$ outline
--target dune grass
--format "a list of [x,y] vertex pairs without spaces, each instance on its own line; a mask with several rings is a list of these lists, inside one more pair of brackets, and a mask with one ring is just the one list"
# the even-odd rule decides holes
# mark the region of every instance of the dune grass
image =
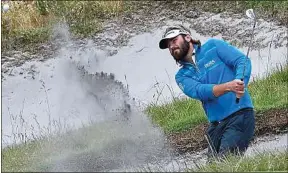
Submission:
[[[183,131],[194,127],[194,126],[207,121],[207,117],[206,119],[203,108],[201,106],[201,102],[193,99],[185,99],[179,100],[174,101],[164,105],[159,105],[151,104],[147,107],[146,112],[151,118],[153,122],[163,128],[165,132],[170,133]],[[267,76],[267,78],[254,81],[249,84],[248,89],[253,101],[254,106],[256,111],[265,110],[272,108],[278,108],[287,107],[288,103],[287,97],[288,99],[288,66],[281,68]]]
[[275,73],[271,73],[267,78],[254,81],[253,81],[249,87],[249,91],[253,100],[254,105],[256,110],[265,110],[273,108],[277,108],[288,107],[288,68],[287,66],[283,68],[282,67],[276,70]]
[[72,30],[75,29],[81,33],[87,30],[87,26],[88,28],[91,23],[93,27],[98,25],[94,25],[102,20],[117,16],[124,11],[123,1],[46,1],[38,0],[36,1],[18,1],[0,2],[3,4],[8,4],[10,7],[8,11],[2,13],[2,19],[5,20],[1,22],[9,21],[9,28],[3,27],[4,31],[11,33],[21,30],[34,29],[48,26],[49,22],[53,22],[61,20],[68,22],[72,28]]
[[146,109],[146,113],[151,117],[152,121],[153,122],[163,128],[165,132],[176,132],[183,131],[192,127],[199,124],[207,121],[207,117],[206,119],[203,108],[201,107],[201,103],[198,101],[187,98],[183,99],[177,99],[171,103],[159,106],[154,104],[150,104]]
[[48,1],[39,0],[35,1],[1,1],[1,4],[8,4],[10,9],[6,12],[2,12],[1,28],[2,40],[2,49],[7,50],[23,48],[40,43],[43,43],[49,40],[54,24],[60,22],[66,22],[70,28],[71,33],[76,37],[82,38],[83,37],[88,37],[96,33],[101,31],[103,21],[110,18],[116,17],[125,12],[129,12],[130,9],[128,5],[124,5],[126,1]]
[[[92,144],[96,148],[100,148],[99,144],[106,140],[105,135],[109,135],[109,131],[103,131],[102,126],[108,125],[104,123],[103,124],[86,126],[85,125],[81,128],[74,130],[67,128],[66,131],[60,134],[40,136],[35,140],[28,140],[24,143],[10,145],[2,149],[2,171],[6,172],[17,172],[19,171],[24,172],[47,171],[47,167],[51,161],[46,159],[66,153],[68,149],[71,154],[76,153],[79,151],[83,151],[90,148]],[[110,128],[112,132],[113,128]]]
[[38,152],[37,152],[40,148],[41,144],[38,140],[37,142],[31,142],[11,147],[7,147],[3,149],[2,150],[2,155],[1,153],[2,161],[2,171],[13,172],[20,172],[33,171],[30,169],[31,161],[31,160],[38,161],[34,158],[39,158]]
[[[135,123],[141,123],[138,125],[133,127],[127,123],[119,121],[109,121],[98,123],[93,123],[83,124],[79,129],[69,128],[56,134],[52,133],[49,135],[44,135],[39,137],[35,140],[31,139],[26,142],[7,146],[2,151],[2,171],[7,172],[46,172],[51,170],[55,164],[68,158],[75,158],[86,153],[90,153],[89,157],[95,154],[99,154],[100,159],[100,152],[107,152],[108,148],[119,145],[119,146],[129,142],[134,143],[133,141],[139,141],[139,142],[143,148],[146,144],[151,145],[146,141],[150,139],[152,143],[156,141],[151,139],[151,134],[156,132],[146,126],[142,119]],[[118,151],[122,153],[122,150]]]
[[278,152],[269,152],[259,153],[254,156],[246,156],[242,157],[238,156],[229,156],[221,161],[215,161],[211,163],[206,165],[202,165],[197,169],[188,170],[188,172],[248,172],[263,171],[267,172],[278,171],[282,171],[287,172],[288,170],[287,162],[288,160],[288,153],[286,152],[280,152],[276,151]]
[[[13,50],[25,49],[40,43],[48,41],[51,34],[53,25],[58,22],[64,21],[68,24],[73,36],[81,38],[89,37],[102,30],[103,21],[120,16],[124,14],[131,13],[138,10],[140,11],[144,8],[151,9],[151,3],[146,3],[149,1],[123,1],[121,0],[115,1],[58,1],[54,0],[50,1],[37,0],[35,1],[1,1],[1,4],[8,4],[10,7],[7,12],[2,12],[1,28],[2,40],[1,50]],[[190,1],[188,2],[177,2],[176,7],[181,7],[181,4],[185,4],[186,8],[197,9],[203,11],[218,13],[225,11],[229,11],[242,14],[245,9],[252,8],[257,11],[257,15],[261,18],[270,19],[272,18],[285,25],[287,20],[287,1],[232,1],[228,3],[225,1]],[[159,5],[168,4],[165,2],[153,2]],[[171,1],[172,7],[175,11],[175,3]]]

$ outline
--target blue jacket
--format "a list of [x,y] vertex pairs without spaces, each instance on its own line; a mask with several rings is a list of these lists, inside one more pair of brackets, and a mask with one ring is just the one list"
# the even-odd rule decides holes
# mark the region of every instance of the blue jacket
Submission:
[[[233,46],[224,41],[212,38],[207,41],[207,42],[200,47],[194,44],[196,64],[194,64],[187,62],[179,62],[182,66],[179,70],[175,77],[177,83],[180,89],[188,96],[201,101],[205,112],[210,122],[219,121],[239,110],[248,107],[253,108],[253,105],[247,87],[250,78],[251,70],[251,62],[249,57],[246,61],[246,55]],[[233,92],[228,92],[216,98],[213,93],[213,86],[216,84],[220,84],[237,79],[241,79],[243,74],[243,69],[246,62],[246,65],[244,81],[245,85],[245,94],[241,98],[238,104],[236,102],[236,94]]]

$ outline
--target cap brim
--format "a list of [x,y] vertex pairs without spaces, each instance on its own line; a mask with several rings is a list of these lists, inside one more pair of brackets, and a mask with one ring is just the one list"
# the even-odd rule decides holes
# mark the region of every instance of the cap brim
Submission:
[[167,41],[167,38],[163,38],[165,39],[161,39],[159,43],[159,47],[160,49],[164,49],[168,48],[166,41]]
[[159,45],[160,49],[164,49],[168,48],[167,44],[167,40],[172,38],[176,37],[182,33],[180,32],[175,34],[170,34],[166,36],[166,37],[161,39],[159,43]]

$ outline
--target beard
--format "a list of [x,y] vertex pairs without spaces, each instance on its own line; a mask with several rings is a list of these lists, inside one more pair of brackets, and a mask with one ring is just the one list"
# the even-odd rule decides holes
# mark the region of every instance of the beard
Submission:
[[188,52],[190,47],[189,42],[188,43],[185,39],[184,41],[177,49],[173,50],[172,55],[174,59],[176,62],[180,61],[184,61],[186,56],[187,56]]

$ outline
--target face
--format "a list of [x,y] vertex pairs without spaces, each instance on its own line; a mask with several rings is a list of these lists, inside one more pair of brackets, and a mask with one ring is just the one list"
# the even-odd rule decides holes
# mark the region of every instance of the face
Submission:
[[179,36],[169,39],[167,42],[170,53],[176,61],[183,60],[186,56],[189,50],[190,46],[188,41],[186,41],[182,35],[179,35]]

